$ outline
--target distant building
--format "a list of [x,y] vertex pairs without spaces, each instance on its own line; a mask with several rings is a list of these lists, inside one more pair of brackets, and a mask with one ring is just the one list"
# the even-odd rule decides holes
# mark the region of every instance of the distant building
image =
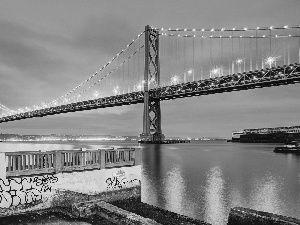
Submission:
[[275,143],[285,143],[291,141],[300,139],[300,126],[291,126],[289,127],[281,127],[267,128],[245,129],[242,131],[236,131],[232,132],[232,141],[235,142],[254,142]]

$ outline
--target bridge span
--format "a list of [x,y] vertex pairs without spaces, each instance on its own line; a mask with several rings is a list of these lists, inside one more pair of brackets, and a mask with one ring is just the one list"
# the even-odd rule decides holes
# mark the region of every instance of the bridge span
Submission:
[[[0,103],[0,108],[8,112],[0,117],[0,123],[44,116],[102,108],[144,103],[143,128],[141,139],[149,143],[165,140],[161,125],[161,116],[160,101],[181,98],[268,87],[292,84],[300,82],[300,37],[299,32],[300,26],[291,26],[270,27],[219,29],[214,28],[208,29],[168,29],[146,26],[144,31],[140,34],[124,49],[98,71],[66,94],[48,104],[42,104],[42,107],[36,107],[16,110],[11,110]],[[143,35],[144,42],[140,43]]]

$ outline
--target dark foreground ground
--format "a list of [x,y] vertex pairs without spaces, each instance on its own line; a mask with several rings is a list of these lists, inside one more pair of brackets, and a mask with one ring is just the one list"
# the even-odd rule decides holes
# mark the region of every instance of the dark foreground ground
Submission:
[[[13,216],[1,217],[0,220],[0,225],[35,225],[39,224],[54,225],[90,225],[112,225],[115,224],[101,217],[94,216],[86,219],[80,218],[76,218],[72,213],[70,208],[55,207],[47,210],[36,211],[24,214],[21,214]],[[143,217],[152,219],[159,223],[166,225],[179,224],[191,224],[209,225],[207,223],[197,220],[162,209],[142,202],[140,202],[140,198],[133,198],[135,197],[124,200],[120,200],[109,203],[128,211],[135,213]]]
[[166,225],[179,224],[194,224],[209,225],[209,224],[202,221],[190,218],[179,214],[162,209],[159,208],[140,201],[140,199],[136,198],[128,198],[130,199],[116,201],[110,203],[118,207],[123,209],[137,214],[143,217],[152,219],[159,223]]

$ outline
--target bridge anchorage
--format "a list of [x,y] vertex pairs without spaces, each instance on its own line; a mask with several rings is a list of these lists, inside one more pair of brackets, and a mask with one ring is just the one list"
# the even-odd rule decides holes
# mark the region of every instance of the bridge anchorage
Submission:
[[152,81],[155,87],[160,87],[160,76],[159,53],[159,33],[156,29],[152,29],[148,24],[145,28],[145,60],[144,81],[149,81],[144,83],[144,102],[143,125],[143,133],[140,135],[141,139],[140,143],[163,143],[165,137],[162,132],[161,125],[161,118],[160,99],[156,98],[149,98],[149,82]]

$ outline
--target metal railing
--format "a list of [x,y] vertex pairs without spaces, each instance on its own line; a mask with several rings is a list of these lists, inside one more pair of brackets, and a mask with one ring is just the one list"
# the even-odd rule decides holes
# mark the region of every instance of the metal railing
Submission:
[[92,149],[84,150],[86,149],[78,150],[59,150],[43,152],[39,151],[32,151],[28,152],[24,151],[18,152],[5,152],[6,172],[6,177],[24,176],[42,174],[49,174],[65,172],[79,171],[110,168],[114,167],[129,166],[140,165],[141,161],[140,149],[128,148],[115,148],[110,149]]

